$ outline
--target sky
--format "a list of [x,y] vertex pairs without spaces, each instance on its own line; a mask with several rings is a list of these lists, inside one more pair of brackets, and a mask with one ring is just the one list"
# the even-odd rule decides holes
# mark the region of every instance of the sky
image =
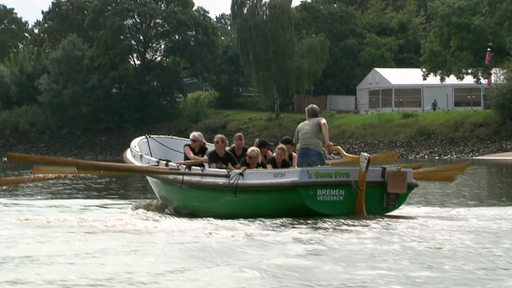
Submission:
[[[42,17],[41,11],[46,11],[49,7],[52,1],[53,0],[0,0],[0,4],[6,5],[9,9],[13,7],[19,18],[20,17],[25,21],[27,21],[31,24]],[[194,0],[196,6],[201,6],[210,12],[210,15],[212,18],[222,13],[230,13],[231,0]],[[292,5],[294,6],[300,4],[301,0],[293,0]]]

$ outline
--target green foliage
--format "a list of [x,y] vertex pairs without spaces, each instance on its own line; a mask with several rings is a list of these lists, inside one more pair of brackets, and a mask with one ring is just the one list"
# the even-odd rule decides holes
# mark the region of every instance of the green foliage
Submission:
[[42,76],[39,83],[42,92],[40,100],[49,110],[56,124],[63,123],[80,128],[89,123],[84,123],[87,112],[90,108],[88,104],[87,81],[87,74],[84,65],[84,59],[86,59],[87,47],[80,39],[73,35],[71,35],[59,45],[55,51],[50,56],[48,63],[48,68],[49,72]]
[[36,85],[37,80],[46,72],[46,67],[41,54],[37,48],[30,46],[17,53],[12,54],[4,60],[4,64],[9,73],[9,78],[14,88],[13,90],[12,101],[7,108],[16,107],[20,107],[26,105],[34,105],[39,104],[37,97],[42,93]]
[[503,75],[503,79],[499,79],[501,83],[496,83],[490,91],[491,102],[491,106],[494,111],[499,115],[503,121],[511,123],[512,119],[512,59],[506,62],[504,66],[506,68],[502,71]]
[[0,3],[0,62],[9,56],[21,50],[25,45],[28,38],[27,36],[29,32],[28,27],[28,23],[23,21],[22,19],[16,16],[14,11],[12,8],[8,8],[4,5]]
[[304,95],[314,83],[317,80],[321,77],[323,71],[329,60],[329,41],[324,34],[318,35],[319,36],[314,35],[300,40],[296,48],[295,56],[291,64],[293,69],[292,69],[296,76],[294,86],[299,91],[301,91]]
[[292,96],[293,71],[290,64],[294,54],[295,44],[295,36],[293,26],[293,15],[291,7],[291,0],[271,0],[267,2],[262,1],[234,0],[232,4],[232,16],[237,38],[242,64],[246,66],[259,93],[266,99],[265,103],[274,103],[274,110],[278,118],[280,111],[280,102],[283,96],[288,99]]
[[4,66],[0,64],[0,111],[5,110],[12,107],[13,105],[13,95],[15,94],[14,90],[15,88],[11,80],[11,76],[9,72]]
[[0,129],[2,137],[19,137],[25,139],[34,136],[38,136],[44,133],[52,131],[54,129],[49,118],[47,111],[38,106],[33,105],[31,106],[25,106],[0,112]]
[[454,75],[461,79],[466,75],[471,75],[477,79],[482,77],[482,70],[485,65],[485,56],[488,43],[492,43],[494,54],[492,61],[493,67],[500,66],[507,57],[511,56],[510,50],[512,42],[510,18],[511,6],[509,1],[475,0],[438,0],[432,1],[429,6],[432,22],[429,28],[430,32],[423,46],[422,63],[427,72],[439,75],[443,78]]
[[215,93],[199,92],[195,92],[188,95],[182,102],[181,106],[183,117],[188,122],[194,124],[199,122],[206,118],[209,109],[216,102],[217,94]]

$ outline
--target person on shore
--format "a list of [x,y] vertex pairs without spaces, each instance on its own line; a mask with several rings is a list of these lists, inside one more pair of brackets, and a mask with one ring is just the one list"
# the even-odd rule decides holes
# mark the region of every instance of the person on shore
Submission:
[[[236,133],[233,137],[233,143],[229,149],[227,150],[230,152],[236,157],[239,163],[245,158],[248,148],[245,144],[245,138],[243,134],[244,133],[238,132],[240,133]],[[238,168],[240,167],[235,167]]]
[[272,144],[265,139],[261,138],[257,138],[255,141],[254,146],[259,148],[260,149],[261,161],[265,163],[273,156],[273,153],[271,148],[272,146]]
[[328,148],[333,146],[333,144],[329,139],[329,131],[328,124],[325,118],[320,117],[320,110],[318,106],[310,103],[305,109],[306,120],[300,123],[296,128],[293,141],[297,146],[297,167],[308,167],[313,166],[326,165],[325,156],[325,152]]
[[295,151],[295,143],[294,143],[292,138],[288,136],[284,136],[283,138],[282,136],[280,143],[282,144],[286,147],[288,154],[287,159],[290,161],[292,169],[297,167],[297,155]]
[[276,147],[274,154],[266,163],[267,169],[275,169],[290,168],[291,164],[287,157],[288,154],[287,149],[284,145],[281,144]]
[[208,153],[208,163],[210,168],[225,169],[231,170],[236,169],[239,163],[233,154],[226,150],[229,142],[225,136],[221,134],[217,134],[214,138],[214,147],[216,148]]
[[253,146],[249,148],[248,149],[246,155],[242,160],[240,164],[241,165],[241,169],[261,169],[266,168],[265,164],[261,161],[261,157],[259,148]]
[[206,146],[206,142],[202,133],[197,131],[195,131],[190,133],[189,137],[190,143],[185,144],[183,148],[184,158],[185,161],[194,160],[202,161],[202,163],[198,163],[190,166],[195,166],[204,167],[204,163],[208,162],[208,158],[206,156],[208,152],[208,148]]

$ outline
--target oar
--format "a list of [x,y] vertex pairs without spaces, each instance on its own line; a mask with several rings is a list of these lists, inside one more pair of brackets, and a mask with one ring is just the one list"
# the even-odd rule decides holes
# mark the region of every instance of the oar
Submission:
[[0,187],[3,186],[11,186],[29,183],[36,182],[46,181],[59,179],[68,178],[72,177],[74,175],[68,174],[49,174],[45,175],[31,175],[27,176],[11,177],[0,178]]
[[368,154],[363,152],[360,156],[359,167],[358,179],[357,188],[357,197],[354,209],[354,212],[356,215],[367,216],[366,205],[365,206],[366,198],[366,185],[367,175],[369,167],[371,160],[371,156]]
[[126,174],[161,175],[175,175],[198,176],[202,176],[221,177],[228,178],[229,176],[228,172],[224,173],[205,172],[183,171],[176,168],[171,168],[150,166],[146,166],[130,164],[109,162],[92,161],[88,160],[80,160],[68,158],[55,157],[15,153],[8,153],[7,158],[8,162],[21,163],[44,164],[62,166],[70,166],[75,168],[80,173],[94,173],[99,174],[109,172],[114,172]]
[[418,180],[427,181],[438,181],[451,182],[455,181],[456,177],[466,171],[470,164],[468,163],[460,163],[456,164],[452,164],[432,167],[422,168],[413,170],[413,175],[414,179]]
[[[351,163],[358,163],[360,155],[348,154],[344,149],[339,146],[334,146],[329,148],[332,151],[337,151],[343,158],[339,160],[328,160],[327,163],[331,165],[337,165]],[[398,154],[395,152],[387,152],[389,153],[374,154],[370,156],[372,163],[387,162],[392,162],[398,160]]]

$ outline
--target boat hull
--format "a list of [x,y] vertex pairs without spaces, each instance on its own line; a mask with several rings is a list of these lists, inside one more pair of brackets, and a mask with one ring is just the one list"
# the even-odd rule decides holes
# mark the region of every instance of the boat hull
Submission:
[[[233,186],[219,185],[206,186],[189,183],[180,183],[161,178],[147,177],[153,190],[159,199],[168,206],[169,211],[173,214],[189,217],[242,218],[308,217],[313,216],[332,216],[353,215],[357,194],[354,183],[350,183],[303,185],[298,185],[279,187],[258,187],[242,188]],[[367,184],[366,199],[366,205],[367,213],[371,215],[383,215],[394,211],[404,203],[414,187],[409,187],[406,193],[400,194],[387,193],[384,182]]]

